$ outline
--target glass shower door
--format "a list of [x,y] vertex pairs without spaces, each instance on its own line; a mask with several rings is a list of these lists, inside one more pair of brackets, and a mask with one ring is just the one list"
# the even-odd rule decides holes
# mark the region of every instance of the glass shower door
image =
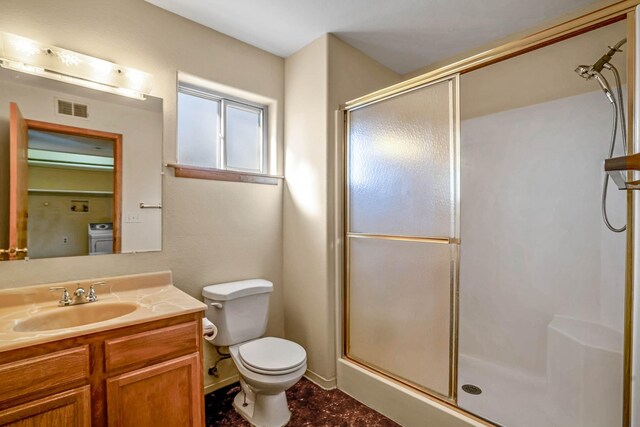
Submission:
[[458,76],[454,76],[350,110],[347,114],[347,143],[346,188],[347,193],[345,351],[348,358],[413,387],[450,400],[455,400],[456,305],[459,228],[459,147]]

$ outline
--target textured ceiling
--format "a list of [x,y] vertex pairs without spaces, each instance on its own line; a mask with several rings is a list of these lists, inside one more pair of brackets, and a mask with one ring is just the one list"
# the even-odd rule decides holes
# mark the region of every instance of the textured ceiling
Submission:
[[547,20],[591,4],[595,0],[145,0],[155,5],[282,57],[288,56],[325,33],[331,33],[395,71],[403,74],[461,52],[537,25]]

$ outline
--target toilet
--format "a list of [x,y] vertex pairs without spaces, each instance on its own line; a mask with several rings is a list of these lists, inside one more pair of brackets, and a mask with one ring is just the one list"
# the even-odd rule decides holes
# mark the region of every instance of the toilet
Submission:
[[268,319],[269,296],[273,289],[273,283],[262,279],[254,279],[206,286],[202,293],[207,306],[206,317],[216,325],[218,333],[212,342],[217,346],[228,346],[230,355],[240,375],[241,390],[234,398],[233,405],[236,411],[254,426],[261,427],[280,427],[287,424],[291,415],[287,403],[285,391],[298,382],[306,371],[306,351],[298,343],[275,337],[262,337],[266,330]]

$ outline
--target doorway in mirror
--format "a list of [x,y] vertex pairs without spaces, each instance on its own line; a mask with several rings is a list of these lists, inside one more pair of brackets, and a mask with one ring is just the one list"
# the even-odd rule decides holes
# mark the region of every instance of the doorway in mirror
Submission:
[[120,222],[122,183],[122,135],[109,132],[26,119],[22,115],[16,102],[10,105],[10,167],[9,234],[11,247],[29,249],[12,252],[11,259],[19,259],[28,256],[32,258],[45,258],[96,254],[117,253],[121,252],[121,226]]

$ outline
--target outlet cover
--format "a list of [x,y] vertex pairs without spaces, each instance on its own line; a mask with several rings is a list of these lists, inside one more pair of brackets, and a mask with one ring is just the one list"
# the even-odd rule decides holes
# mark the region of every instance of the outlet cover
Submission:
[[140,223],[142,222],[141,218],[141,214],[138,212],[127,212],[125,215],[125,223]]

